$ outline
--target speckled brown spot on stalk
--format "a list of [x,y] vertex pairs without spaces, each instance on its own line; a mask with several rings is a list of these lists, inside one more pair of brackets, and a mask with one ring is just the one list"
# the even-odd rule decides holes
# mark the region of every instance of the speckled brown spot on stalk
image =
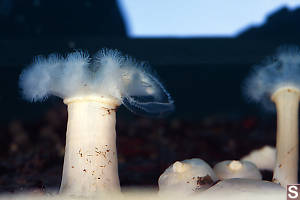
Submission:
[[80,157],[83,157],[82,150],[80,148],[78,155],[79,153]]

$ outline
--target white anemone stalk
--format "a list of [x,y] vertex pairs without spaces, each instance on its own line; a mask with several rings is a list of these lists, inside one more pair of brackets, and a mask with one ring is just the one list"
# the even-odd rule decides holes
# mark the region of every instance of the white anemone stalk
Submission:
[[97,53],[95,57],[90,58],[88,54],[80,52],[70,53],[66,58],[56,55],[51,55],[47,57],[37,57],[31,66],[24,70],[20,77],[20,84],[24,97],[29,100],[34,101],[45,100],[49,95],[54,95],[64,99],[64,103],[68,106],[68,118],[65,153],[62,179],[60,193],[77,196],[93,196],[110,192],[120,191],[120,187],[118,173],[118,169],[115,126],[116,122],[116,110],[119,105],[123,104],[129,109],[134,112],[144,114],[159,115],[173,110],[173,101],[170,96],[161,84],[147,69],[143,63],[139,63],[127,56],[123,56],[118,51],[105,49]]
[[120,191],[120,188],[118,174],[118,167],[116,143],[116,134],[115,130],[116,118],[116,109],[119,104],[119,102],[110,98],[88,96],[80,98],[68,98],[64,100],[64,103],[68,105],[68,119],[66,137],[66,143],[62,181],[60,191],[70,193],[73,195],[82,196],[88,196],[90,192],[113,191]]
[[277,126],[276,149],[277,149],[276,162],[273,176],[273,180],[275,183],[279,183],[283,186],[290,184],[294,184],[298,182],[298,108],[300,93],[300,50],[296,47],[286,47],[280,49],[273,59],[268,61],[258,68],[250,77],[247,81],[247,91],[249,98],[258,101],[262,101],[266,105],[270,105],[269,101],[270,99],[276,104],[277,118]]

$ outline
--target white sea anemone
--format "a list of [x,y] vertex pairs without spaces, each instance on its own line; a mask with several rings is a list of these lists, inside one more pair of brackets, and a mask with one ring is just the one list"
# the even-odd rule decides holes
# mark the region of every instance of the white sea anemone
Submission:
[[61,193],[79,196],[93,196],[103,192],[113,192],[120,191],[118,172],[115,125],[116,121],[116,109],[120,104],[124,104],[127,108],[136,113],[142,114],[161,115],[174,110],[173,101],[168,93],[159,81],[150,73],[149,68],[146,64],[138,62],[128,56],[124,56],[118,51],[114,50],[102,49],[92,59],[87,53],[78,51],[69,54],[65,57],[59,55],[53,54],[47,57],[38,56],[28,68],[23,71],[20,77],[20,85],[23,94],[26,99],[32,101],[41,101],[46,99],[49,95],[54,95],[64,99],[64,103],[68,105],[68,119],[65,154],[62,181],[60,191]]
[[293,46],[278,48],[277,54],[271,59],[256,68],[246,81],[245,87],[247,96],[251,99],[257,102],[260,102],[268,108],[273,107],[274,104],[271,101],[275,102],[277,114],[277,136],[276,147],[277,151],[276,158],[276,162],[274,170],[273,181],[284,186],[288,184],[294,184],[298,182],[298,115],[298,111],[300,95],[300,51],[298,47]]

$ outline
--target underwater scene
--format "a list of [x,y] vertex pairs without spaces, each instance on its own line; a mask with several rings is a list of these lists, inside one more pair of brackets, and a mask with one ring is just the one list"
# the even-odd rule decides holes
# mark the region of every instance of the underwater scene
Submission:
[[19,0],[0,0],[0,121],[0,199],[175,199],[297,199],[298,185],[299,135],[298,118],[300,93],[300,2],[281,1],[270,3],[242,3],[232,0],[226,5],[221,3],[210,12],[204,10],[211,9],[212,3],[194,1],[183,3],[179,1],[152,2],[129,0],[106,1],[78,0],[33,0],[26,2]]

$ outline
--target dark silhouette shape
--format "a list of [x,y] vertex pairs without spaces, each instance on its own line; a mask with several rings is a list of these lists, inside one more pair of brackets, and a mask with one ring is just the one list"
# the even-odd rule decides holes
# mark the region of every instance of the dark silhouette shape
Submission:
[[1,29],[0,36],[24,37],[49,36],[125,36],[125,27],[115,0],[104,1],[94,0],[35,0],[31,1],[15,0],[11,0],[13,4],[12,12],[8,15],[0,15],[0,23]]
[[300,33],[300,8],[298,8],[294,10],[289,10],[288,8],[284,7],[278,11],[268,17],[266,23],[259,27],[252,27],[249,29],[245,31],[238,36],[239,38],[256,39],[270,39],[283,38],[281,39],[288,38],[295,38],[299,37]]

